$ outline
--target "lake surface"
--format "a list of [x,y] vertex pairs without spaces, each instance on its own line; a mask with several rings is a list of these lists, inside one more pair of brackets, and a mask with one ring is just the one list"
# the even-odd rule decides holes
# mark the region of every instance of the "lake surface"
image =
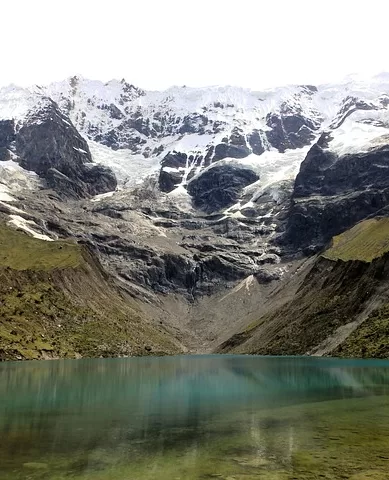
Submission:
[[389,479],[389,362],[310,358],[235,356],[184,356],[180,357],[49,361],[0,364],[0,479],[5,480],[185,480],[227,479],[304,480],[327,479],[378,480]]

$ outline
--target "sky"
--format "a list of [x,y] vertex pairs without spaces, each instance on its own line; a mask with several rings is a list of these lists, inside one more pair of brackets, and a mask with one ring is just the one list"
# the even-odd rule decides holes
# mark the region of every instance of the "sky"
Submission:
[[264,0],[104,0],[19,0],[1,3],[1,54],[0,87],[12,83],[19,85],[44,84],[78,74],[91,79],[107,80],[124,78],[129,82],[145,89],[164,89],[174,85],[203,86],[220,84],[247,87],[256,90],[280,85],[302,83],[319,84],[338,80],[351,73],[374,74],[389,70],[388,33],[387,21],[389,9],[388,0]]

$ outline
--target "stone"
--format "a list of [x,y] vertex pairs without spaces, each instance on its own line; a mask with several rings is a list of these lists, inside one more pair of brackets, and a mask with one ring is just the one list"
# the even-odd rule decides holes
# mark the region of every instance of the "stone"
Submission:
[[207,212],[214,212],[234,204],[238,198],[244,187],[253,183],[259,179],[258,175],[252,170],[248,168],[229,164],[216,165],[204,171],[188,183],[188,191],[192,197],[195,206]]

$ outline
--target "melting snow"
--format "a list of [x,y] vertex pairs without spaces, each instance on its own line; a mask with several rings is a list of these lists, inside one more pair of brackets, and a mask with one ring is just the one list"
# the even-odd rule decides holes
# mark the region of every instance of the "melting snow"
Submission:
[[35,238],[42,240],[49,241],[53,241],[53,239],[52,239],[46,235],[42,234],[39,233],[32,229],[31,226],[38,226],[35,222],[31,220],[27,220],[22,217],[18,215],[17,215],[12,214],[8,216],[12,219],[9,222],[9,223],[23,230],[31,235]]
[[[382,144],[388,144],[389,140],[389,129],[378,125],[389,125],[389,113],[386,109],[379,111],[371,111],[367,112],[356,111],[347,118],[341,126],[330,133],[333,138],[329,144],[329,149],[340,156],[342,155],[363,152],[367,151],[373,147]],[[368,115],[370,123],[362,123],[362,120],[365,120]]]
[[89,146],[94,162],[104,165],[111,168],[117,176],[118,181],[121,186],[131,187],[141,183],[145,178],[153,173],[157,172],[160,166],[159,158],[154,157],[146,158],[142,155],[135,155],[128,149],[113,150],[108,147],[93,141],[88,141]]
[[9,188],[7,186],[3,185],[0,184],[0,201],[7,202],[11,202],[15,200],[8,192],[9,192]]
[[191,197],[183,185],[179,185],[179,186],[169,193],[167,194],[168,198],[172,198],[177,206],[179,208],[184,211],[191,211],[193,210]]
[[[81,153],[86,154],[88,153],[84,150],[80,148],[76,147],[73,146],[73,149]],[[66,123],[68,123],[67,121]]]

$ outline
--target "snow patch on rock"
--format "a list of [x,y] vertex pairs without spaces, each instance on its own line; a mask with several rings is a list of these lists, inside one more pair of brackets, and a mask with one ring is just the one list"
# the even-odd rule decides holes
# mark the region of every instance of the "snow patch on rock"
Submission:
[[27,220],[19,215],[11,214],[9,216],[11,220],[8,223],[24,231],[29,234],[35,238],[46,241],[54,241],[48,236],[37,232],[31,227],[38,227],[36,223],[31,220]]

